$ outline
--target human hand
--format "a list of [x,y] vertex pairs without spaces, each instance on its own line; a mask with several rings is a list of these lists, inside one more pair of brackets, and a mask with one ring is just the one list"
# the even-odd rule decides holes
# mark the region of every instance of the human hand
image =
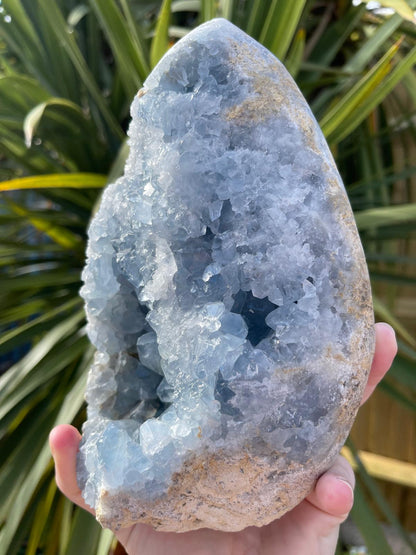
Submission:
[[[346,518],[353,504],[354,473],[351,467],[343,457],[339,456],[332,467],[319,478],[312,493],[294,509],[279,519],[262,528],[250,527],[238,532],[230,533],[204,529],[178,534],[170,532],[157,532],[147,525],[139,524],[117,531],[116,536],[130,555],[182,555],[186,554],[201,555],[332,555],[335,551],[340,525]],[[61,425],[53,429],[50,435],[50,446],[55,461],[57,486],[70,500],[93,514],[95,513],[83,500],[76,479],[76,456],[81,435],[73,426]],[[385,324],[376,324],[376,349],[370,374],[364,393],[362,402],[366,401],[389,368],[397,351],[397,346],[394,332],[391,327]]]

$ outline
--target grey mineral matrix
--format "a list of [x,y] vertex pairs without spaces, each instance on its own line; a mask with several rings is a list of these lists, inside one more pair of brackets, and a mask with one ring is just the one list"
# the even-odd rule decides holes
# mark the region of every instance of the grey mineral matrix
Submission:
[[373,312],[366,264],[347,197],[326,142],[308,106],[288,72],[271,53],[226,20],[216,19],[197,28],[176,44],[157,65],[132,103],[129,135],[130,153],[123,176],[105,190],[101,205],[90,226],[87,263],[83,275],[89,337],[97,349],[87,385],[88,416],[78,459],[78,479],[85,501],[95,508],[100,522],[111,529],[141,521],[162,530],[184,531],[204,527],[234,531],[253,525],[264,525],[286,513],[308,494],[318,476],[331,464],[346,438],[359,404],[373,354]]

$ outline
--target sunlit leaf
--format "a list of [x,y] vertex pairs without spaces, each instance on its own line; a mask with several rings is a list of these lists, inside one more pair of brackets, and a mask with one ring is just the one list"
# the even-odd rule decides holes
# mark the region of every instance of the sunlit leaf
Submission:
[[100,538],[101,528],[93,516],[80,508],[76,508],[74,517],[72,523],[72,527],[70,537],[66,551],[66,555],[78,555],[83,552],[88,553],[96,553],[97,548]]
[[297,25],[305,5],[305,0],[272,0],[260,37],[260,41],[276,55],[279,59],[283,60],[288,50],[296,31]]
[[221,16],[225,18],[225,19],[232,20],[233,13],[234,7],[234,1],[236,0],[221,0],[219,3],[219,7],[221,15]]
[[[171,13],[191,11],[199,12],[201,5],[201,0],[173,0],[171,4]],[[211,5],[215,7],[214,3],[211,1]]]
[[152,68],[156,65],[165,52],[167,51],[169,38],[168,33],[170,18],[170,14],[171,0],[164,0],[158,17],[155,34],[152,41],[150,57]]
[[402,205],[374,208],[361,211],[355,214],[355,217],[358,228],[361,230],[369,229],[382,226],[389,226],[411,221],[416,221],[416,203]]
[[[142,44],[137,43],[135,35],[133,35],[115,1],[113,0],[92,0],[92,5],[111,44],[117,60],[124,87],[131,100],[135,94],[139,89],[147,74],[149,69],[146,59],[146,54],[143,50]],[[135,33],[138,34],[138,26],[136,26]]]
[[200,5],[201,7],[200,12],[200,16],[201,22],[205,22],[210,20],[215,17],[216,13],[216,8],[217,0],[200,0]]
[[353,72],[362,71],[373,58],[388,41],[403,21],[400,16],[394,15],[388,19],[371,33],[362,48],[359,49],[348,61],[344,66],[344,70]]
[[299,29],[296,34],[293,40],[292,46],[287,56],[285,61],[285,65],[289,72],[291,73],[292,77],[296,77],[300,68],[304,52],[306,34],[304,29]]
[[416,45],[401,61],[390,70],[380,84],[366,97],[356,107],[344,120],[342,126],[338,126],[328,138],[328,139],[336,144],[352,133],[358,126],[392,91],[397,84],[403,79],[406,74],[416,63]]
[[[397,12],[401,17],[410,21],[416,24],[416,19],[414,14],[414,10],[409,4],[406,0],[379,0],[380,5],[385,8],[390,8]],[[366,4],[370,3],[370,0],[363,0]]]
[[392,47],[378,63],[374,65],[372,69],[348,91],[339,99],[334,102],[334,106],[330,108],[320,121],[320,125],[325,136],[330,140],[339,129],[341,129],[345,120],[354,113],[365,100],[373,95],[374,90],[384,79],[389,74],[391,67],[391,61],[398,51],[399,45],[397,44]]
[[68,25],[72,28],[75,28],[79,23],[89,12],[90,11],[88,6],[84,4],[82,4],[77,6],[72,10],[67,18]]
[[114,547],[117,542],[114,535],[111,531],[107,529],[103,529],[101,532],[97,549],[96,555],[109,555],[110,549]]
[[35,517],[35,521],[36,525],[32,527],[25,555],[36,555],[44,529],[48,522],[48,519],[50,514],[57,489],[54,479],[50,484],[46,494],[40,503],[39,503]]
[[78,189],[101,188],[106,184],[107,177],[104,175],[85,173],[59,174],[41,175],[20,178],[2,182],[0,184],[0,192],[5,191],[9,191],[29,189],[58,188],[74,188]]

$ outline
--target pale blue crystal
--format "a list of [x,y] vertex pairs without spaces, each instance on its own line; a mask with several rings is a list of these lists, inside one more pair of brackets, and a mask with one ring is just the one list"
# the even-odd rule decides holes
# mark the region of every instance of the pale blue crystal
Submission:
[[[83,274],[89,338],[98,349],[87,387],[88,416],[78,462],[78,478],[86,501],[97,509],[101,522],[112,528],[141,520],[165,529],[183,530],[206,526],[235,530],[251,524],[264,524],[296,504],[335,455],[346,436],[357,407],[372,351],[372,315],[366,267],[346,196],[327,145],[309,109],[287,72],[269,52],[225,20],[215,20],[198,28],[172,48],[153,71],[132,104],[129,134],[130,153],[123,177],[107,188],[89,230],[88,260]],[[240,471],[226,475],[231,464],[243,466],[256,472],[241,483]],[[198,473],[213,457],[221,460],[201,483]],[[191,489],[184,482],[196,479]]]

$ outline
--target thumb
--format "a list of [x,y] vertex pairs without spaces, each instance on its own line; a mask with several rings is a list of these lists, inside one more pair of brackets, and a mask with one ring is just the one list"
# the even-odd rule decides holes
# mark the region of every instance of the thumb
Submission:
[[353,491],[355,483],[355,478],[354,473],[350,465],[345,458],[339,455],[336,460],[333,466],[319,478],[313,491],[307,498],[308,502],[321,511],[337,519],[340,523],[345,520],[353,505]]
[[76,472],[76,458],[81,436],[75,427],[68,425],[59,425],[52,430],[49,437],[49,442],[51,450],[55,463],[55,476],[57,485],[61,492],[73,502],[94,515],[93,509],[86,504],[83,499],[77,483]]

